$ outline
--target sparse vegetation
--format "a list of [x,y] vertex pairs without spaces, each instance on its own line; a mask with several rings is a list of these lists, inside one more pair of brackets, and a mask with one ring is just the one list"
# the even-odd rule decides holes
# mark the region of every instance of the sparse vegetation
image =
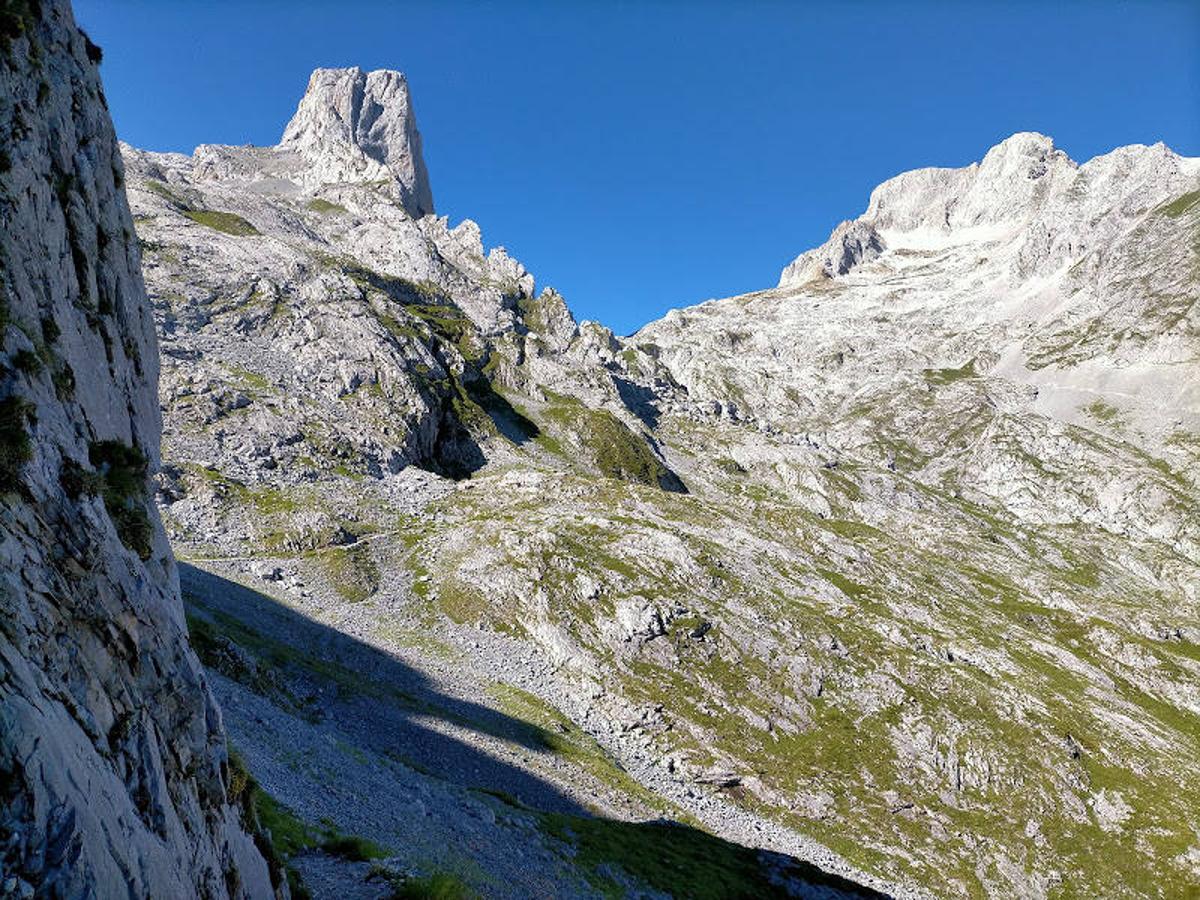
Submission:
[[[602,818],[587,818],[558,814],[546,814],[541,817],[542,829],[574,849],[574,861],[592,872],[593,884],[607,896],[626,897],[626,889],[608,874],[605,867],[616,866],[651,887],[672,896],[704,900],[764,900],[792,895],[772,879],[758,851],[716,838],[692,827],[668,822],[629,823]],[[797,863],[789,874],[803,877],[811,883],[843,889],[852,895],[862,893],[853,884],[804,863]]]
[[945,386],[969,379],[977,378],[978,374],[975,368],[975,361],[971,360],[961,367],[955,368],[924,369],[924,377],[929,384],[935,386]]
[[433,874],[400,880],[390,896],[390,900],[475,900],[478,896],[458,876],[448,872],[440,871]]
[[1104,424],[1117,424],[1119,416],[1119,410],[1114,406],[1101,399],[1097,399],[1084,408],[1085,412],[1093,419]]
[[29,421],[34,412],[34,406],[22,397],[11,395],[0,400],[0,493],[11,493],[20,487],[21,472],[24,466],[32,457],[32,445],[28,429]]
[[265,791],[249,771],[240,755],[231,750],[229,754],[228,779],[228,796],[230,801],[242,811],[243,823],[254,837],[256,844],[268,862],[273,885],[279,886],[286,877],[295,900],[308,894],[298,875],[287,863],[295,854],[318,848],[327,853],[354,861],[366,861],[387,857],[390,851],[363,837],[343,834],[329,825],[311,826]]
[[335,589],[349,602],[361,602],[367,600],[379,587],[381,576],[379,569],[371,554],[370,545],[360,544],[353,547],[337,547],[322,551],[318,556],[326,576]]
[[344,206],[318,197],[311,200],[307,203],[306,208],[323,215],[338,214],[346,214],[348,211]]
[[628,425],[609,410],[588,408],[576,398],[545,391],[552,401],[543,414],[548,421],[555,424],[560,435],[573,438],[589,456],[591,462],[603,476],[678,491],[684,490],[682,483],[653,452],[644,438],[633,432]]
[[148,511],[148,462],[141,449],[113,440],[94,442],[89,445],[89,459],[101,478],[100,493],[122,543],[144,560],[149,558],[152,552],[153,530]]
[[1160,207],[1160,211],[1171,218],[1177,218],[1194,209],[1200,209],[1200,190],[1187,193]]
[[197,223],[226,234],[234,236],[251,236],[261,234],[252,224],[237,214],[222,211],[189,209],[183,212],[186,217]]

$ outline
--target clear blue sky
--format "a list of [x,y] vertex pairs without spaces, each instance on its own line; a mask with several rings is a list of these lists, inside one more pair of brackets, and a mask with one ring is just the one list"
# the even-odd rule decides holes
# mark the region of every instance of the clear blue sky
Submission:
[[480,222],[486,245],[505,245],[539,280],[562,291],[576,314],[628,332],[672,307],[771,286],[785,262],[826,238],[832,226],[863,211],[871,187],[895,173],[921,165],[966,165],[1014,130],[1042,130],[1078,161],[1127,143],[1164,141],[1179,153],[1200,156],[1200,3],[701,3],[430,3],[185,0],[75,0],[77,18],[105,51],[102,73],[120,137],[141,148],[190,152],[198,142],[275,144],[315,66],[395,67],[409,74],[438,213]]

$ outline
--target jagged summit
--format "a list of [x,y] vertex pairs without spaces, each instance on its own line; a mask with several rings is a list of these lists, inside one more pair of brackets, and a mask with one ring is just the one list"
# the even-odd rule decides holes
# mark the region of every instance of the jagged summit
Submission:
[[1034,132],[1017,132],[989,149],[981,161],[959,168],[928,167],[905,172],[882,183],[872,191],[866,211],[857,219],[838,225],[824,245],[801,254],[783,270],[778,286],[796,285],[824,277],[844,276],[861,263],[872,261],[887,249],[927,249],[948,243],[1010,241],[1026,275],[1040,267],[1059,265],[1094,238],[1110,238],[1115,222],[1131,221],[1153,206],[1188,189],[1200,173],[1200,160],[1181,157],[1162,144],[1124,146],[1080,165],[1055,146],[1053,138]]
[[179,188],[192,181],[223,184],[231,192],[245,196],[290,196],[297,199],[357,187],[388,196],[413,220],[433,214],[435,209],[407,81],[402,73],[390,70],[366,72],[357,67],[342,69],[315,69],[305,91],[277,146],[200,144],[191,156],[175,153],[149,153],[122,144],[122,152],[135,166],[144,165],[153,179]]
[[305,180],[321,182],[364,181],[393,177],[399,185],[405,208],[415,217],[434,213],[434,204],[407,82],[403,74],[393,70],[364,71],[357,67],[337,69],[320,67],[312,73],[305,93],[279,144],[279,148],[300,152],[308,164]]

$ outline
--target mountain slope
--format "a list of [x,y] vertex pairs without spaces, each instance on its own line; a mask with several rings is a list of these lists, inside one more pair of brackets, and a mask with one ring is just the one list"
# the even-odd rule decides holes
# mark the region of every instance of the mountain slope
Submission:
[[133,225],[122,190],[123,168],[96,71],[101,52],[76,28],[66,1],[4,3],[0,17],[0,284],[0,883],[4,897],[287,897],[280,870],[270,872],[234,801],[221,717],[196,657],[188,646],[175,565],[154,504],[148,475],[158,462],[157,353],[153,321],[140,277]]
[[[787,268],[777,288],[676,311],[627,339],[572,317],[559,294],[544,289],[500,249],[484,255],[476,225],[410,215],[400,182],[364,180],[342,141],[314,140],[305,168],[280,175],[280,148],[199,148],[193,157],[125,150],[149,288],[164,336],[164,518],[180,552],[227,577],[256,580],[277,602],[442,680],[438,654],[457,660],[455,688],[480,706],[582,730],[620,775],[611,786],[645,802],[641,790],[721,836],[805,858],[901,896],[1181,896],[1200,876],[1192,812],[1200,800],[1197,481],[1197,164],[1160,147],[1127,147],[1078,167],[1041,135],[1018,134],[966,169],[909,172],[879,187],[864,214]],[[325,84],[362,80],[352,72],[312,79],[301,118],[319,120]],[[391,129],[389,159],[419,154],[407,127]],[[545,770],[539,755],[514,763],[566,787],[581,775]],[[616,817],[621,803],[597,797],[597,807]]]

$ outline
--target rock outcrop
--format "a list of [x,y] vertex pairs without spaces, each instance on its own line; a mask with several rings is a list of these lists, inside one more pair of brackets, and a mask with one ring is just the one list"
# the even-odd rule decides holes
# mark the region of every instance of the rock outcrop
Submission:
[[100,50],[75,26],[66,0],[6,3],[0,13],[0,496],[0,897],[275,897],[268,866],[229,799],[230,781],[221,716],[187,640],[174,559],[160,523],[149,481],[159,462],[158,355],[152,313],[144,292],[137,243],[123,188],[124,170],[99,82]]
[[279,148],[297,152],[304,161],[303,176],[308,185],[393,178],[399,190],[404,208],[414,218],[434,213],[434,203],[405,75],[388,69],[364,73],[360,68],[315,70],[297,111],[284,132]]

